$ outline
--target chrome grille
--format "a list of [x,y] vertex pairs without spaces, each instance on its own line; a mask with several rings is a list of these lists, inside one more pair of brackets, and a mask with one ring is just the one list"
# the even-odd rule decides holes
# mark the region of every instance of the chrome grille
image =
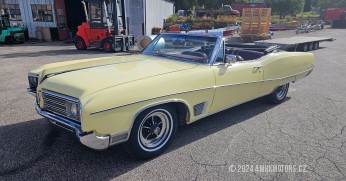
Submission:
[[[67,112],[67,107],[66,103],[70,102],[75,103],[77,103],[78,109],[79,111],[79,108],[78,99],[73,98],[63,95],[49,91],[44,90],[43,92],[42,90],[42,96],[44,105],[44,109],[49,112],[51,112],[67,118],[70,119],[71,119],[68,115]],[[74,120],[80,122],[80,114],[78,110],[78,114],[77,119],[72,119]]]

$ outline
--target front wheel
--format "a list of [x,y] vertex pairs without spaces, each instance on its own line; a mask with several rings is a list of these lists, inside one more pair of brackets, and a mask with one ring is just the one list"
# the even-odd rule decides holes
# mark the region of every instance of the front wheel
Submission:
[[156,156],[160,154],[167,148],[175,134],[177,129],[177,119],[176,112],[171,106],[167,105],[163,105],[146,110],[139,115],[136,119],[132,128],[130,137],[127,143],[128,151],[133,155],[138,158],[144,159],[148,159]]
[[284,85],[283,85],[275,89],[272,93],[267,96],[268,101],[275,104],[279,104],[280,103],[286,98],[289,87],[289,83]]
[[108,53],[110,53],[114,52],[113,46],[111,41],[105,41],[103,44],[103,50]]

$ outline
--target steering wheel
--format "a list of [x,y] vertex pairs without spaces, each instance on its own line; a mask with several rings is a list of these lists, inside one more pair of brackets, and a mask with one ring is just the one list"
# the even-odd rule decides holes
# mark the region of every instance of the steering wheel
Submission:
[[202,47],[201,45],[201,50],[205,51],[208,50],[212,50],[214,47],[214,45],[203,45]]
[[207,58],[209,57],[204,53],[200,52],[188,51],[183,51],[181,54],[194,56],[198,57]]

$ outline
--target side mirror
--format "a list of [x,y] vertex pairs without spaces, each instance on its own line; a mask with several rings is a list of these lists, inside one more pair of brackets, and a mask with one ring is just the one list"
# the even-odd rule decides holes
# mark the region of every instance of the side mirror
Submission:
[[236,55],[226,55],[225,58],[224,63],[228,66],[229,66],[237,62],[237,58],[238,59]]

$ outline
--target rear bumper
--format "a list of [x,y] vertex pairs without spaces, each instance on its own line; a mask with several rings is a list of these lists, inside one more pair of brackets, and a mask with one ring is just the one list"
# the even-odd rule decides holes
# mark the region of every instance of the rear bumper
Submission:
[[65,118],[45,111],[43,110],[36,104],[35,108],[36,108],[37,113],[46,118],[52,123],[58,126],[68,130],[76,133],[76,136],[82,144],[90,148],[97,150],[103,150],[108,148],[110,144],[110,137],[108,136],[98,136],[93,133],[83,133],[80,125]]

